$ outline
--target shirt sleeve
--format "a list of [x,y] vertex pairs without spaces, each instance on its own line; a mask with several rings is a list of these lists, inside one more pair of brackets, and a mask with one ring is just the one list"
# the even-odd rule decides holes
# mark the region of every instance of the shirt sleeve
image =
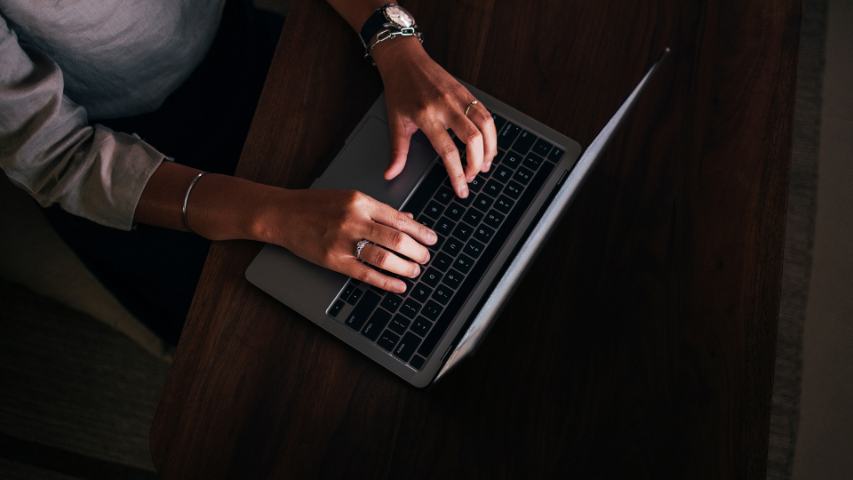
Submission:
[[63,75],[57,64],[37,50],[22,47],[2,16],[0,16],[0,167],[13,182],[25,190],[44,207],[57,203],[66,211],[106,226],[127,230],[132,229],[134,212],[147,181],[166,157],[136,136],[114,132],[102,125],[89,125],[86,110],[65,97]]

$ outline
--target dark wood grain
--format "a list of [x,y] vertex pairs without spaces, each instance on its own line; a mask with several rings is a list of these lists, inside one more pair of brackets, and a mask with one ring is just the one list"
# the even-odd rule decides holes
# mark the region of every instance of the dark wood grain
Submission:
[[[243,241],[213,245],[151,432],[153,458],[164,478],[460,478],[539,478],[571,475],[580,478],[764,478],[778,302],[800,5],[797,1],[643,1],[411,0],[406,2],[427,33],[426,47],[448,70],[586,145],[665,45],[673,46],[674,56],[593,174],[477,354],[445,380],[426,390],[415,390],[248,284],[242,274],[260,245]],[[304,187],[323,169],[381,89],[380,79],[361,58],[357,38],[323,1],[294,0],[238,170],[239,176],[290,187]]]

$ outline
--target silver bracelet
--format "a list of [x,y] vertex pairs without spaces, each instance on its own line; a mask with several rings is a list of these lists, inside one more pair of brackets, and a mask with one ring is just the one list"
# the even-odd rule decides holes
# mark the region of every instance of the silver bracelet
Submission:
[[186,191],[183,202],[181,211],[183,224],[186,230],[191,232],[193,231],[190,227],[188,223],[187,208],[188,210],[188,202],[192,191],[198,182],[207,172],[201,171],[192,179]]

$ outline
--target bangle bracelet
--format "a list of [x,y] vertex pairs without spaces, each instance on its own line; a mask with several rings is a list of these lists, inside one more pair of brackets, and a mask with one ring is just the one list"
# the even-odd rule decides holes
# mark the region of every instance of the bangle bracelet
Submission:
[[181,211],[182,215],[182,219],[184,228],[188,231],[193,232],[189,225],[187,212],[188,208],[188,202],[192,191],[198,182],[207,172],[200,171],[191,181],[187,189],[184,197]]

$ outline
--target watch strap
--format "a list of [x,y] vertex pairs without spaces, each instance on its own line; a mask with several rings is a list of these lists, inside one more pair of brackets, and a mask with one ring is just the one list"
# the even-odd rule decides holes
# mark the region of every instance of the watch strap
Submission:
[[360,37],[365,48],[369,45],[370,42],[377,33],[383,29],[388,21],[383,10],[388,6],[393,4],[387,4],[374,11],[364,24],[360,32]]

